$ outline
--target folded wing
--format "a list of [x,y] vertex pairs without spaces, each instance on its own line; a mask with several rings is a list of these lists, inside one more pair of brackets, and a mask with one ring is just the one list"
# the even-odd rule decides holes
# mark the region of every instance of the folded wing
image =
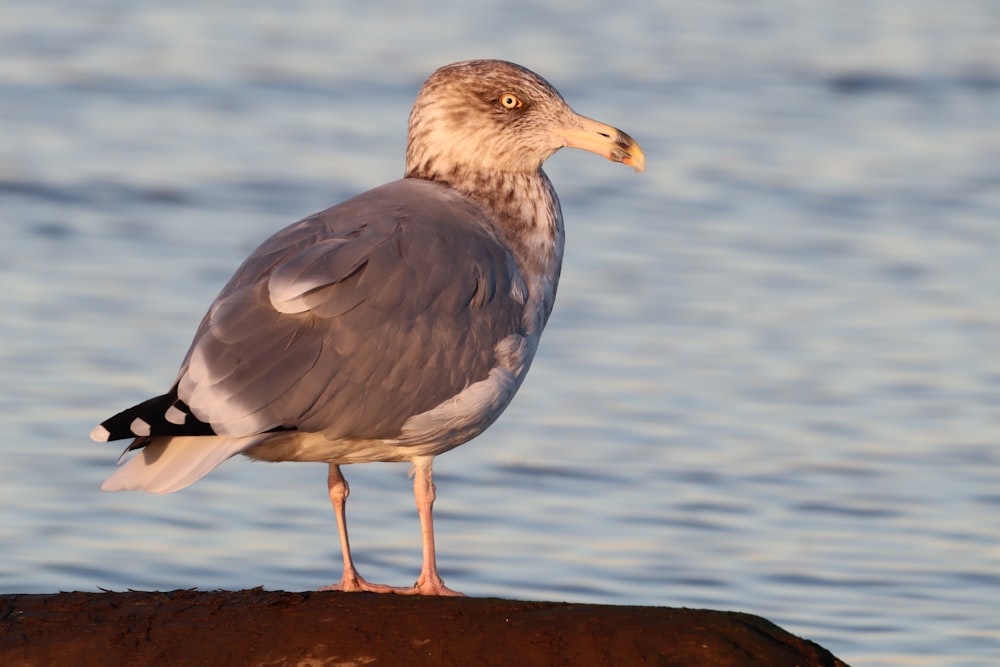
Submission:
[[385,438],[397,436],[405,419],[435,407],[488,375],[497,363],[493,349],[500,340],[521,330],[525,291],[513,259],[494,237],[474,204],[441,187],[424,181],[406,180],[388,184],[284,229],[255,250],[223,290],[201,324],[179,375],[175,393],[196,419],[222,436],[241,437],[281,428],[323,432],[328,438]]

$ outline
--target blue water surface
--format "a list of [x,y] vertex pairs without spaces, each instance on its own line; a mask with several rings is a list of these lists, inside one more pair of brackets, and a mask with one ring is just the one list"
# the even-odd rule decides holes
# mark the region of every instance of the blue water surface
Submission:
[[[202,588],[313,589],[339,577],[339,548],[321,465],[230,462],[184,492],[167,496],[98,492],[120,450],[86,438],[100,419],[169,387],[197,323],[227,277],[258,242],[285,224],[401,175],[407,113],[421,81],[440,64],[472,57],[500,57],[524,64],[547,77],[579,112],[626,129],[646,149],[649,170],[642,176],[588,154],[565,150],[547,163],[567,219],[568,245],[558,303],[529,378],[507,413],[484,436],[436,461],[438,557],[447,584],[472,595],[743,610],[765,616],[857,665],[993,665],[1000,656],[1000,35],[1000,14],[994,2],[903,0],[828,2],[444,2],[435,4],[306,0],[284,3],[10,1],[0,7],[0,481],[0,592]],[[419,530],[404,464],[350,466],[352,536],[360,569],[371,580],[407,585],[419,570]]]

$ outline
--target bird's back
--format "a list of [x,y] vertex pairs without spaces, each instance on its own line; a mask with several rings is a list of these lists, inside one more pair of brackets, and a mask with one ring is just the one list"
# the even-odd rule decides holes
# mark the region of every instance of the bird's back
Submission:
[[325,439],[391,439],[400,436],[407,420],[447,401],[472,384],[485,380],[497,365],[496,345],[522,331],[526,304],[525,286],[513,257],[492,232],[489,217],[470,200],[442,186],[416,179],[405,179],[377,188],[283,229],[262,244],[245,261],[219,295],[199,327],[172,392],[125,411],[103,423],[111,438],[143,436],[143,443],[159,435],[220,435],[239,438],[277,430],[322,433]]
[[238,270],[200,326],[179,378],[180,395],[198,416],[229,435],[246,435],[280,427],[322,432],[328,438],[393,438],[408,418],[432,408],[488,375],[496,365],[495,345],[504,338],[521,330],[526,292],[515,261],[492,232],[485,214],[471,201],[441,186],[411,178],[382,186],[284,229],[260,246]]

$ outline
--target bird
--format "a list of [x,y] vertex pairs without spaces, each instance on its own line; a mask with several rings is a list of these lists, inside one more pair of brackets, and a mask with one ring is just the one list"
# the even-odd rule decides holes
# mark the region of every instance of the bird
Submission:
[[[550,83],[530,70],[503,60],[466,60],[438,68],[424,82],[409,113],[404,176],[284,227],[254,250],[225,285],[201,321],[171,389],[108,418],[90,432],[94,442],[132,439],[101,489],[170,493],[188,486],[237,453],[253,460],[322,462],[328,464],[327,489],[337,523],[343,561],[342,579],[325,590],[426,595],[462,595],[446,586],[437,569],[432,512],[436,496],[432,459],[478,436],[502,414],[524,380],[553,307],[563,259],[564,229],[559,199],[541,164],[564,146],[590,151],[643,172],[646,157],[636,141],[623,131],[576,113]],[[358,573],[350,549],[345,510],[350,489],[340,466],[368,462],[409,462],[422,537],[422,570],[411,588],[371,583]]]

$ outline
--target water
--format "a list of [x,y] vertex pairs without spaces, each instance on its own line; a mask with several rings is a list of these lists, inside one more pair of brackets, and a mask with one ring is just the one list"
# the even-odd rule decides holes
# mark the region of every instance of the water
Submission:
[[[339,554],[321,466],[230,462],[191,488],[170,496],[99,493],[119,448],[86,440],[93,423],[168,386],[204,310],[243,255],[284,224],[400,174],[408,108],[423,77],[440,64],[470,57],[503,57],[535,68],[557,85],[578,111],[624,128],[644,144],[650,169],[641,176],[590,155],[566,151],[547,166],[561,196],[570,236],[559,301],[530,377],[509,411],[486,435],[437,461],[439,561],[448,585],[474,595],[737,609],[760,614],[860,665],[994,665],[1000,654],[1000,62],[1000,13],[992,2],[900,1],[839,3],[639,2],[442,4],[429,16],[412,4],[309,2],[260,4],[7,2],[0,9],[0,379],[0,505],[0,591],[11,592],[140,588],[315,588],[337,578]],[[419,534],[405,464],[349,467],[352,530],[359,567],[372,580],[405,585],[419,567]]]

